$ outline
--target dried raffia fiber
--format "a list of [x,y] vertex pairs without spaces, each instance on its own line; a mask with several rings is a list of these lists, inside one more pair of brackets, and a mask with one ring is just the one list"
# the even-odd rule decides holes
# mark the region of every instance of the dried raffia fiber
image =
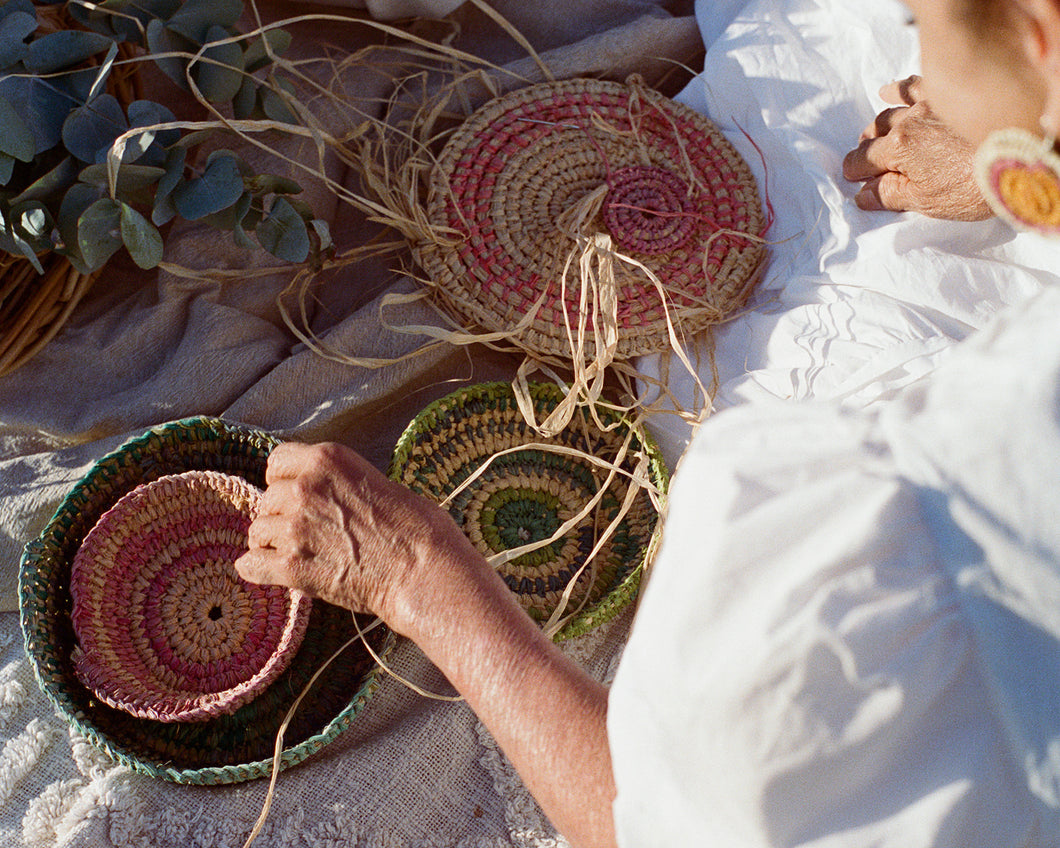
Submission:
[[[113,758],[143,774],[181,783],[206,784],[233,783],[267,776],[273,767],[272,755],[278,731],[298,693],[305,693],[288,729],[286,746],[277,760],[279,770],[295,765],[329,743],[350,726],[380,683],[380,671],[359,642],[351,645],[343,659],[309,685],[327,658],[358,634],[349,612],[315,600],[300,646],[285,670],[254,699],[233,712],[194,722],[164,722],[138,717],[103,703],[77,679],[74,658],[77,641],[72,618],[71,565],[86,535],[112,505],[139,486],[169,475],[201,470],[239,476],[255,487],[263,487],[266,458],[277,440],[261,432],[215,419],[195,418],[165,424],[131,440],[98,461],[65,498],[40,536],[26,547],[20,570],[20,616],[28,655],[41,688],[72,727]],[[385,658],[393,637],[381,626],[367,636]]]
[[276,586],[256,586],[239,579],[233,563],[247,548],[247,529],[257,511],[261,491],[238,476],[209,471],[188,471],[142,484],[116,502],[90,530],[71,564],[72,621],[78,644],[72,655],[77,678],[103,702],[139,717],[163,721],[197,721],[232,712],[256,698],[287,666],[300,646],[313,602],[302,593]]
[[[611,427],[601,430],[583,408],[575,410],[568,425],[548,440],[541,438],[525,420],[510,384],[488,383],[461,389],[427,406],[400,437],[391,465],[391,477],[446,507],[476,548],[497,568],[526,611],[559,640],[579,635],[610,619],[635,596],[642,571],[650,561],[661,523],[659,509],[669,477],[652,440],[607,409],[596,411]],[[527,386],[537,413],[546,414],[562,401],[562,392],[552,384],[534,383]]]
[[[190,71],[207,56],[190,55],[187,83],[213,120],[134,128],[116,141],[106,162],[112,186],[120,170],[123,146],[135,135],[172,127],[228,133],[289,165],[295,179],[310,178],[346,204],[390,228],[393,235],[319,259],[295,275],[280,303],[281,314],[297,335],[320,354],[361,367],[376,367],[393,361],[346,355],[313,335],[305,309],[316,273],[410,246],[419,263],[426,296],[443,312],[442,325],[391,326],[391,330],[426,337],[428,345],[482,343],[526,352],[526,374],[540,366],[571,373],[566,381],[576,399],[599,401],[605,376],[617,376],[631,397],[638,374],[630,359],[642,353],[670,350],[693,376],[698,370],[684,353],[691,334],[731,317],[752,289],[765,253],[765,220],[750,171],[710,121],[654,91],[641,81],[557,80],[529,43],[482,0],[470,0],[527,51],[535,81],[407,29],[364,19],[357,25],[376,29],[388,43],[350,54],[295,60],[269,54],[277,75],[295,86],[263,80],[298,119],[293,123],[231,120],[203,98]],[[355,69],[368,69],[391,82],[390,97],[362,97],[341,83]],[[349,16],[313,14],[263,24],[253,1],[248,5],[258,27],[244,34],[248,39],[303,22],[351,24]],[[277,270],[184,269],[163,262],[166,272],[241,278]],[[287,156],[284,144],[294,138],[308,142],[311,150]],[[347,167],[355,179],[339,182],[328,161]],[[563,426],[566,406],[542,430]],[[700,409],[678,412],[697,419]]]
[[[482,344],[524,352],[523,376],[543,367],[564,373],[573,401],[599,402],[606,378],[618,378],[628,397],[636,396],[634,357],[670,350],[698,382],[698,369],[685,353],[692,335],[733,317],[750,295],[765,260],[768,225],[750,169],[710,120],[658,93],[634,76],[624,83],[591,79],[554,80],[542,64],[543,83],[512,79],[504,70],[439,45],[416,45],[416,59],[435,66],[397,79],[383,118],[365,117],[338,156],[360,176],[361,195],[353,204],[403,237],[416,261],[407,268],[424,287],[419,297],[439,309],[441,326],[388,324],[385,309],[415,299],[405,295],[383,298],[382,309],[389,329],[430,338],[433,344]],[[321,354],[359,367],[377,367],[394,361],[347,355],[312,335],[305,306],[312,288],[310,274],[301,274],[281,300],[281,312],[302,341]],[[539,425],[544,434],[562,428],[571,409],[568,403]],[[694,420],[702,409],[677,411]],[[705,404],[712,391],[701,386]]]

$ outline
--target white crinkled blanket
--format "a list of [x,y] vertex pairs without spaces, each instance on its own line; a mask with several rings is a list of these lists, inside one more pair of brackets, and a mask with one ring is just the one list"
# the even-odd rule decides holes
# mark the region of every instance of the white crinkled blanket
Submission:
[[[751,166],[777,217],[770,234],[772,257],[751,311],[715,332],[720,385],[715,405],[719,409],[764,398],[836,399],[855,409],[885,399],[933,369],[954,343],[965,338],[1002,307],[1025,299],[1055,278],[1060,251],[1034,236],[1018,235],[999,221],[971,224],[936,221],[914,214],[862,213],[851,201],[856,189],[841,177],[841,160],[884,104],[877,92],[881,86],[918,70],[916,35],[904,6],[894,0],[759,0],[720,7],[733,22],[721,32],[717,22],[718,4],[700,0],[696,10],[704,33],[719,33],[707,53],[704,70],[677,98],[716,121]],[[668,415],[656,421],[671,459],[678,457],[688,432]],[[672,362],[670,385],[690,407],[695,384]]]

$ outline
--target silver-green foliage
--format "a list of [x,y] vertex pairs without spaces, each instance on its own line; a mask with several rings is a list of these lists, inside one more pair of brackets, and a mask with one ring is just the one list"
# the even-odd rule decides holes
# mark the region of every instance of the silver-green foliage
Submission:
[[194,170],[187,164],[188,151],[214,133],[188,133],[178,126],[128,135],[113,187],[106,160],[116,140],[130,130],[178,122],[163,104],[141,99],[125,107],[105,89],[121,41],[139,45],[167,76],[186,89],[189,75],[204,98],[218,106],[230,104],[234,118],[295,122],[295,116],[274,87],[285,83],[277,74],[266,84],[273,60],[289,46],[290,36],[280,28],[241,38],[235,26],[243,11],[243,0],[109,0],[95,5],[71,0],[69,12],[84,28],[41,34],[33,0],[0,0],[0,250],[27,257],[41,271],[38,254],[51,250],[64,255],[82,273],[97,269],[123,246],[140,267],[152,268],[162,260],[163,239],[158,228],[178,216],[230,230],[237,245],[253,247],[252,234],[261,247],[285,261],[300,262],[329,245],[328,229],[296,195],[302,188],[290,179],[255,172],[232,150],[215,150]]

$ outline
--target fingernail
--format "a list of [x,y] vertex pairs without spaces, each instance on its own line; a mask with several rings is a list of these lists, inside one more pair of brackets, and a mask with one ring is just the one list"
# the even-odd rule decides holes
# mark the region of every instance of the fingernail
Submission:
[[875,195],[871,192],[862,190],[855,195],[855,202],[858,207],[865,211],[878,211],[878,206]]

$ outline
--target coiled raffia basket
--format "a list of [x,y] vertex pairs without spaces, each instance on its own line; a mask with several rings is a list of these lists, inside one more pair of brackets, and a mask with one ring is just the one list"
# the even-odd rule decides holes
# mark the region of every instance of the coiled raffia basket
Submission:
[[[450,136],[433,169],[426,211],[432,230],[414,245],[414,254],[441,305],[461,321],[504,334],[533,355],[570,358],[572,329],[583,320],[599,327],[613,308],[617,339],[614,357],[622,359],[670,350],[672,331],[682,337],[725,319],[745,303],[759,276],[766,252],[763,236],[768,225],[753,175],[743,159],[712,121],[631,78],[626,84],[594,79],[574,79],[536,84],[499,96],[475,112]],[[585,258],[594,263],[612,258],[613,292],[589,293],[585,309],[579,272]]]
[[[5,253],[0,254],[0,376],[18,368],[39,352],[58,333],[101,272],[80,273],[63,255],[49,252],[38,256],[44,272],[40,275],[28,258]],[[127,43],[119,43],[118,58],[107,80],[106,88],[124,107],[143,96],[138,62],[126,61],[135,57],[135,49]],[[83,28],[69,14],[65,3],[37,3],[38,35]],[[95,56],[85,62],[85,68],[99,64]]]
[[[165,476],[200,470],[238,476],[263,489],[267,456],[278,441],[269,435],[214,419],[197,418],[168,423],[133,439],[98,461],[70,492],[40,536],[27,545],[21,562],[19,585],[21,622],[28,656],[42,690],[72,727],[117,761],[141,773],[178,783],[218,784],[244,781],[270,775],[276,734],[292,704],[324,662],[358,632],[350,612],[315,600],[299,646],[283,671],[248,702],[229,712],[199,716],[197,721],[158,721],[107,705],[80,681],[76,664],[78,642],[72,615],[71,566],[86,536],[112,506],[131,491]],[[349,728],[379,685],[381,672],[360,641],[353,642],[308,691],[285,734],[285,746],[280,761],[281,770],[301,762]],[[383,627],[365,634],[378,654],[385,656],[394,639]]]
[[[542,437],[525,421],[510,383],[488,383],[461,389],[427,406],[410,424],[396,445],[389,476],[439,503],[445,502],[450,514],[483,555],[493,560],[502,577],[530,616],[543,625],[552,617],[569,586],[570,591],[553,635],[558,640],[579,636],[610,620],[636,597],[644,567],[656,546],[662,523],[655,503],[646,488],[653,487],[661,498],[668,484],[668,473],[658,447],[646,432],[632,431],[617,414],[601,407],[596,412],[607,429],[600,429],[585,408],[578,410],[569,424],[554,437]],[[557,386],[539,382],[529,386],[535,416],[546,417],[564,398]],[[609,469],[593,460],[616,464],[623,472],[632,472],[641,456],[647,459],[640,483],[619,472],[608,483]],[[547,541],[602,491],[598,505],[552,542]],[[631,492],[631,506],[608,536],[607,529]],[[536,543],[537,547],[504,562],[508,551]],[[618,462],[620,449],[629,437],[625,458]]]

